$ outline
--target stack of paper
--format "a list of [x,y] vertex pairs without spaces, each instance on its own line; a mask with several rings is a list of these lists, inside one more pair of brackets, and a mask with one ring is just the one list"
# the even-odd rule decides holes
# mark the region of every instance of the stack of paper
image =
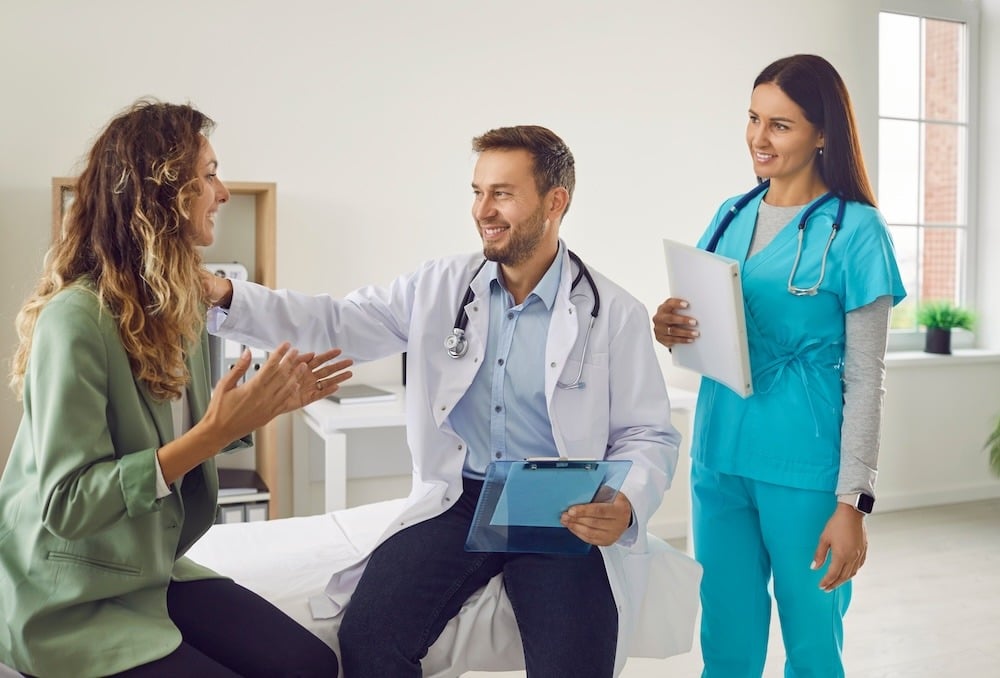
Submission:
[[674,364],[697,372],[725,385],[742,397],[749,397],[753,392],[739,261],[664,238],[664,245],[670,292],[670,296],[688,301],[690,307],[683,312],[697,320],[700,336],[690,344],[676,343],[671,350]]

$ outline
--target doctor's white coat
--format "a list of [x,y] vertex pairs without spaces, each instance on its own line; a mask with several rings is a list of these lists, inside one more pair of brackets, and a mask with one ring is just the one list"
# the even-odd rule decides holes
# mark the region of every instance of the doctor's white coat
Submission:
[[[482,255],[464,255],[426,262],[414,273],[398,277],[388,288],[364,287],[338,301],[326,295],[310,296],[233,280],[234,294],[228,313],[214,312],[209,327],[215,333],[253,346],[271,349],[286,340],[301,351],[320,351],[339,346],[347,357],[363,362],[407,351],[407,439],[413,460],[413,487],[401,513],[385,530],[378,543],[408,526],[445,512],[461,494],[465,444],[448,422],[450,412],[469,387],[484,358],[489,316],[489,279],[496,264],[490,263],[472,280]],[[600,308],[585,354],[582,348],[595,297],[584,279],[571,291],[575,268],[563,249],[562,273],[545,347],[545,393],[556,446],[561,456],[633,460],[633,464],[621,489],[633,505],[635,520],[616,545],[601,548],[620,618],[615,675],[623,666],[645,594],[650,555],[647,549],[646,525],[670,484],[676,464],[679,435],[671,424],[668,396],[654,352],[648,313],[639,301],[596,271],[591,272],[600,293]],[[470,284],[475,296],[467,305],[469,350],[460,360],[449,357],[443,340],[451,333],[460,302]],[[347,604],[367,560],[367,555],[332,576],[327,592],[337,609]],[[573,382],[583,360],[583,389],[558,389],[556,381]]]

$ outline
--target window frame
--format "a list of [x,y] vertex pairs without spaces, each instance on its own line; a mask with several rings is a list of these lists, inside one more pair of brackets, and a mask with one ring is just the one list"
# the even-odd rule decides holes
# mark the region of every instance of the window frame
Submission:
[[[965,24],[966,35],[965,74],[966,78],[967,144],[962,170],[966,177],[965,205],[966,215],[965,237],[960,262],[962,269],[959,280],[962,306],[979,311],[977,301],[977,260],[979,224],[978,218],[979,180],[979,63],[980,13],[978,0],[880,0],[876,22],[883,12],[934,20],[953,21]],[[918,327],[913,330],[890,330],[888,348],[889,352],[919,350],[924,347],[925,331]],[[952,343],[953,348],[970,348],[976,345],[976,332],[957,330],[953,332]],[[881,105],[878,101],[880,88],[877,83],[876,90],[877,131],[881,126],[882,120],[897,120],[897,116],[882,115]],[[918,295],[920,290],[907,290],[908,295]],[[877,166],[873,179],[878,182]],[[877,41],[882,39],[876,27]]]

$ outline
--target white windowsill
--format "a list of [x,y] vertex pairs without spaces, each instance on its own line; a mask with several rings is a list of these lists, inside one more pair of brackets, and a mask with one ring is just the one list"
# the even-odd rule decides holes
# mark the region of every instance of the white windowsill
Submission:
[[991,349],[954,349],[951,355],[932,354],[921,351],[890,351],[886,353],[885,362],[887,367],[904,366],[944,366],[965,365],[977,363],[1000,363],[1000,351]]

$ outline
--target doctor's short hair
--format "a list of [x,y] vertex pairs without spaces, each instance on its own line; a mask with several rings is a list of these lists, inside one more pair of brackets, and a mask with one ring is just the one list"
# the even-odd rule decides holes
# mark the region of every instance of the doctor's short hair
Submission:
[[532,155],[534,163],[533,173],[539,195],[544,195],[554,187],[564,187],[569,196],[563,215],[568,211],[575,187],[575,160],[570,150],[563,140],[552,131],[544,127],[533,125],[522,125],[492,129],[472,140],[473,151],[477,153],[493,150],[526,150]]
[[824,134],[823,152],[816,159],[820,174],[829,189],[834,193],[848,199],[876,206],[875,196],[865,167],[852,103],[846,86],[836,69],[825,58],[809,54],[796,54],[776,61],[764,68],[754,82],[754,88],[762,84],[775,84],[802,109],[808,121]]

